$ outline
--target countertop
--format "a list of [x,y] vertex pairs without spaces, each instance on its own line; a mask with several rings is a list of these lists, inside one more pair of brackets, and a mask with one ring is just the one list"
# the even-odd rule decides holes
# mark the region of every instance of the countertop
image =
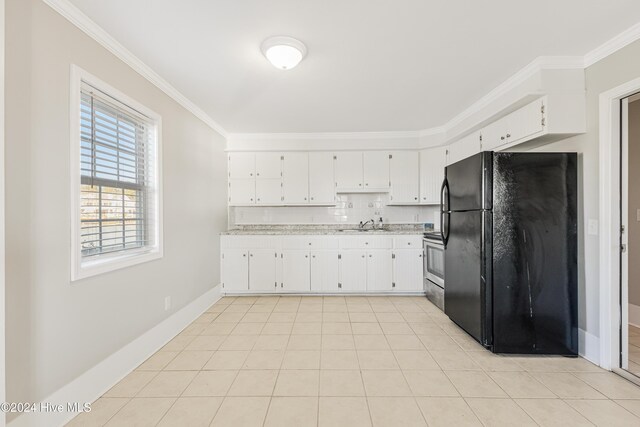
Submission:
[[337,236],[344,235],[421,235],[425,232],[421,225],[407,224],[384,225],[382,229],[371,229],[367,226],[366,231],[360,231],[357,225],[347,225],[335,226],[331,225],[321,226],[299,225],[275,225],[267,226],[263,225],[249,226],[243,226],[220,233],[222,235],[333,235]]

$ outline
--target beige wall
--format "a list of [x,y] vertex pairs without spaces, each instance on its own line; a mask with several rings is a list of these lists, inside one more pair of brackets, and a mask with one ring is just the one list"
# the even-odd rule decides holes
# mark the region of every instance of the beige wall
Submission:
[[629,174],[628,199],[628,244],[629,270],[628,272],[629,282],[628,300],[630,304],[640,306],[640,263],[637,262],[640,252],[640,222],[638,222],[636,213],[640,208],[640,101],[630,102],[628,111],[629,121],[629,142],[628,165]]
[[[7,0],[6,57],[6,123],[7,335],[7,401],[38,401],[69,382],[216,285],[219,277],[219,232],[226,228],[226,165],[223,138],[46,5],[40,0]],[[164,258],[77,282],[70,283],[70,221],[69,82],[70,64],[76,64],[161,115],[163,127],[164,235]],[[173,306],[169,312],[164,311],[164,296],[172,296]]]
[[[587,68],[585,72],[587,104],[587,133],[539,148],[538,151],[574,151],[579,153],[579,306],[579,325],[581,329],[594,336],[599,338],[599,235],[588,235],[586,224],[589,219],[599,220],[599,94],[640,76],[640,41],[637,41]],[[594,358],[599,356],[595,353]]]

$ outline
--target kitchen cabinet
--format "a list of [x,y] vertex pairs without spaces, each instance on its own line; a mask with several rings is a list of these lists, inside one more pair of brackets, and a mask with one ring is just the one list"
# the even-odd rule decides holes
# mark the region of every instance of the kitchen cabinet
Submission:
[[249,271],[248,256],[248,251],[243,249],[228,249],[221,253],[221,276],[222,286],[225,292],[240,292],[248,290]]
[[480,132],[473,132],[465,137],[449,145],[447,153],[447,165],[452,164],[476,154],[481,151],[480,136]]
[[282,271],[279,291],[288,292],[303,292],[311,290],[310,282],[311,278],[311,263],[309,251],[301,250],[283,250],[281,253]]
[[482,128],[481,133],[482,138],[481,141],[481,146],[483,151],[492,151],[507,143],[509,134],[507,122],[507,118],[502,118]]
[[393,282],[392,273],[392,254],[390,250],[372,250],[367,252],[366,256],[367,266],[367,282],[366,287],[368,291],[391,291]]
[[230,205],[242,205],[255,204],[256,192],[256,183],[255,179],[229,179],[228,189],[229,193],[228,198]]
[[346,192],[350,191],[363,192],[387,191],[389,187],[389,153],[385,151],[366,151],[364,152],[340,152],[335,155],[335,176],[336,188],[338,192]]
[[346,250],[339,253],[339,276],[340,278],[338,286],[339,290],[349,292],[363,292],[367,290],[367,269],[366,250]]
[[309,204],[335,204],[335,192],[334,165],[333,154],[328,152],[310,152],[308,155],[308,169],[309,199]]
[[340,290],[338,286],[339,280],[339,261],[338,256],[339,254],[337,250],[321,250],[319,251],[311,251],[310,280],[311,291],[316,292],[336,292]]
[[389,165],[390,156],[388,152],[372,151],[365,151],[363,155],[363,187],[368,190],[375,189],[389,189],[389,173],[390,163]]
[[272,249],[255,249],[253,250],[249,250],[249,290],[253,292],[258,292],[265,291],[272,292],[276,291],[277,284],[276,275],[276,269],[277,253]]
[[545,114],[544,99],[539,99],[534,101],[498,120],[486,126],[481,130],[482,138],[482,151],[494,151],[502,148],[522,141],[544,132],[545,122]]
[[277,205],[282,204],[282,183],[280,179],[255,179],[255,196],[256,204],[265,205]]
[[335,161],[335,178],[336,188],[339,190],[362,190],[363,186],[363,157],[362,152],[340,152],[334,155]]
[[255,154],[255,163],[256,179],[280,179],[282,175],[282,156],[280,153],[268,152],[259,152]]
[[396,151],[391,154],[389,159],[390,181],[391,186],[390,197],[390,204],[396,205],[419,204],[420,164],[420,158],[418,153],[414,151]]
[[393,251],[393,289],[396,291],[420,291],[423,287],[423,281],[422,277],[423,269],[423,253],[422,249],[401,249]]
[[310,176],[309,163],[309,154],[300,152],[302,153],[285,153],[282,157],[282,201],[285,205],[298,204],[309,204],[309,180]]
[[346,292],[357,293],[422,292],[422,255],[422,236],[418,235],[337,235],[333,236],[299,235],[285,236],[279,235],[221,236],[221,281],[224,293],[269,293],[288,292],[305,293],[310,292],[325,293]]
[[233,153],[230,153],[228,157],[228,161],[229,179],[253,179],[255,176],[255,153],[241,152],[237,152]]
[[440,204],[440,192],[444,177],[444,169],[447,164],[447,147],[437,147],[420,151],[420,204]]

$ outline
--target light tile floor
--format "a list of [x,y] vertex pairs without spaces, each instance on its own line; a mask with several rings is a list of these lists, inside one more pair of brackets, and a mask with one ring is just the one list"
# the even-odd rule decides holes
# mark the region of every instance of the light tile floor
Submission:
[[640,328],[629,325],[628,336],[628,370],[636,376],[640,376]]
[[296,426],[527,426],[623,426],[640,425],[640,388],[614,374],[604,371],[582,358],[498,356],[485,351],[424,297],[225,297],[94,403],[92,411],[74,418],[69,426]]

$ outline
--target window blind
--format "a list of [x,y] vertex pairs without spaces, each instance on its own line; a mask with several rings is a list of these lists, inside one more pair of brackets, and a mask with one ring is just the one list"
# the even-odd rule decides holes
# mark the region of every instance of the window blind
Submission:
[[155,124],[147,117],[86,83],[81,84],[80,157],[81,167],[80,224],[81,253],[84,260],[101,255],[131,250],[139,250],[156,245],[157,235],[155,173]]

